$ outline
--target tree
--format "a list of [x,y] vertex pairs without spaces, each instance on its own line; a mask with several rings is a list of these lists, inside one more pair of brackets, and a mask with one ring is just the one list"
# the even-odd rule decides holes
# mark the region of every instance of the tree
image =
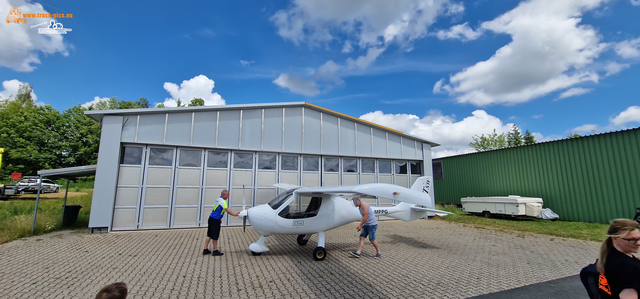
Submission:
[[185,107],[187,103],[184,102],[183,103],[179,97],[176,103],[176,107]]
[[187,105],[190,106],[204,106],[204,100],[200,98],[195,98],[191,100],[191,102]]
[[493,133],[489,134],[486,137],[483,133],[481,136],[475,135],[472,137],[474,141],[468,144],[477,151],[482,152],[480,151],[485,151],[503,148],[507,146],[507,143],[505,134],[497,134],[496,130],[494,129]]
[[583,137],[579,134],[574,132],[569,132],[568,136],[566,137],[569,138],[574,138]]
[[87,109],[79,105],[66,109],[62,116],[65,132],[65,140],[67,152],[64,163],[66,167],[89,165],[97,163],[98,152],[101,129],[99,123],[84,114]]
[[526,130],[526,132],[524,136],[524,144],[527,145],[535,144],[536,142],[535,137],[531,134],[529,130]]
[[39,106],[31,105],[23,106],[24,100],[5,100],[0,106],[0,147],[4,148],[7,156],[3,155],[3,168],[0,173],[3,178],[13,172],[18,172],[34,176],[38,170],[62,167],[64,163],[64,157],[68,150],[64,147],[65,133],[59,112],[49,105]]
[[102,100],[89,106],[89,110],[105,110],[124,109],[149,108],[149,103],[146,98],[142,97],[136,101],[129,101],[121,100],[117,97],[112,97],[105,101]]
[[164,103],[160,103],[156,105],[155,108],[165,108],[165,107]]
[[507,142],[509,147],[514,147],[519,146],[523,144],[523,136],[517,125],[514,124],[511,130],[507,135]]
[[150,106],[149,102],[148,101],[145,97],[140,97],[138,101],[134,102],[139,108],[149,108]]
[[19,89],[19,91],[17,95],[15,100],[19,103],[24,107],[31,107],[35,105],[35,103],[31,96],[32,90],[32,85],[21,83]]

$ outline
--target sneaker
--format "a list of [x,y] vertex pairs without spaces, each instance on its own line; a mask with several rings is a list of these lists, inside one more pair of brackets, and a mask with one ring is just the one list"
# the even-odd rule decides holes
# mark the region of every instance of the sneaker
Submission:
[[381,253],[377,253],[374,257],[376,259],[380,259],[381,257]]
[[213,256],[221,256],[225,254],[217,250],[214,251],[210,254]]
[[206,255],[211,254],[211,251],[208,249],[204,249],[203,251],[203,255]]
[[361,254],[358,253],[354,251],[350,251],[350,253],[353,257],[358,258],[360,258]]

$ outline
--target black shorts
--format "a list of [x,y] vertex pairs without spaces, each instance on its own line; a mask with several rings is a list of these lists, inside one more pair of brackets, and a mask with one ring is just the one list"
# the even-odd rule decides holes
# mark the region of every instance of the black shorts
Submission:
[[220,231],[221,227],[221,220],[219,219],[215,219],[209,216],[208,221],[208,225],[207,236],[214,240],[218,240],[219,238]]

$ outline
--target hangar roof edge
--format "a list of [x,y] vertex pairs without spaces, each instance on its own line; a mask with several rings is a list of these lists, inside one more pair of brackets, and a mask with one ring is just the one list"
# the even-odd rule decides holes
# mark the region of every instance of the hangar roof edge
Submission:
[[335,111],[305,102],[283,102],[281,103],[244,104],[228,105],[204,106],[196,106],[161,108],[148,108],[126,109],[102,110],[89,110],[84,112],[84,114],[99,122],[100,122],[105,115],[119,115],[142,114],[148,114],[174,112],[186,112],[211,111],[241,109],[283,108],[290,107],[306,107],[332,114],[339,117],[348,119],[356,122],[373,126],[382,130],[411,138],[429,144],[434,147],[439,146],[440,144],[390,128]]

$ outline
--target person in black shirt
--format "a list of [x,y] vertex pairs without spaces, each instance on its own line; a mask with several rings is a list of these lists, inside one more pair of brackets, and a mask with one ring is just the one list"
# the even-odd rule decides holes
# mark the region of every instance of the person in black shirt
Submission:
[[596,264],[598,272],[600,272],[599,285],[599,290],[602,298],[638,299],[640,292],[640,260],[632,254],[640,252],[640,232],[638,228],[638,222],[627,219],[616,219],[610,222],[610,226],[607,232],[608,236],[601,246],[598,262]]

